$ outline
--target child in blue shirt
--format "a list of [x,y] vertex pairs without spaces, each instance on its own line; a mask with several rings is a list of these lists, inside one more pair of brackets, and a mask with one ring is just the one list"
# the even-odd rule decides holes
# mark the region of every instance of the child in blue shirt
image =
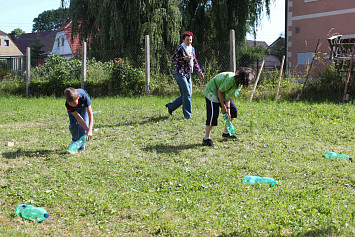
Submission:
[[[64,93],[66,100],[65,106],[66,106],[70,124],[69,127],[72,136],[72,140],[70,145],[81,138],[86,133],[88,142],[92,137],[93,121],[93,115],[91,107],[91,98],[85,90],[81,89],[77,89],[70,87],[65,89]],[[84,144],[79,150],[85,150],[85,144]]]

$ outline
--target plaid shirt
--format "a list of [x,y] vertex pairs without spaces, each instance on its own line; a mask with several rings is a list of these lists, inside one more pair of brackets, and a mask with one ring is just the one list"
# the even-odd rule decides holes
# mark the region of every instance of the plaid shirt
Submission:
[[[188,78],[192,77],[191,76],[191,67],[189,63],[190,62],[183,59],[185,58],[183,57],[188,56],[182,45],[181,45],[177,47],[173,54],[172,61],[174,63],[176,63],[174,74],[180,74]],[[200,76],[203,75],[203,74],[198,64],[195,53],[195,50],[192,46],[193,59],[194,65],[194,69]]]

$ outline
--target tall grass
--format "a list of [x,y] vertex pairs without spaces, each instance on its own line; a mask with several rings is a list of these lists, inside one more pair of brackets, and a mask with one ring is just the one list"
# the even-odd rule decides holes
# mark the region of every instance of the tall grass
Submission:
[[[355,116],[354,103],[345,104],[278,101],[258,101],[248,102],[248,96],[236,99],[239,117],[233,121],[240,139],[236,141],[226,141],[221,138],[223,123],[221,117],[217,127],[212,130],[212,137],[217,147],[213,149],[202,146],[205,124],[205,102],[202,96],[193,96],[193,119],[185,120],[180,109],[170,117],[164,105],[174,97],[149,97],[127,98],[118,97],[92,98],[92,109],[102,111],[94,115],[94,137],[87,145],[86,151],[76,155],[69,155],[66,150],[70,140],[67,117],[63,98],[45,97],[27,99],[8,95],[1,95],[0,120],[0,236],[36,236],[43,235],[66,236],[238,236],[353,236],[355,232],[354,188],[355,182],[354,164],[349,162],[329,160],[321,156],[327,151],[336,151],[354,156],[355,128]],[[16,205],[26,203],[46,208],[51,217],[41,223],[23,220],[14,213]],[[255,175],[271,177],[279,181],[279,185],[272,187],[265,185],[247,185],[242,182],[244,175]],[[4,146],[7,141],[15,142],[14,146]]]

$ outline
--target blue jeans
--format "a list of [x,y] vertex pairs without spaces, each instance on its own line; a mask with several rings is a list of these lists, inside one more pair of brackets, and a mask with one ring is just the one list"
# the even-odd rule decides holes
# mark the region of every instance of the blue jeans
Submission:
[[[77,119],[73,116],[71,112],[68,112],[70,125],[69,124],[69,129],[71,133],[72,137],[72,141],[74,141],[74,142],[80,139],[86,132],[86,130],[78,123]],[[77,111],[81,116],[87,125],[89,124],[89,119],[86,107],[82,107],[79,111],[78,109]],[[85,144],[79,149],[80,150],[84,150],[85,148]]]
[[192,87],[192,83],[191,78],[187,78],[184,76],[180,74],[174,74],[174,77],[178,85],[180,90],[181,96],[177,98],[172,102],[168,103],[167,105],[171,111],[173,111],[180,107],[181,105],[183,106],[182,110],[183,110],[184,117],[188,119],[191,118],[191,101]]

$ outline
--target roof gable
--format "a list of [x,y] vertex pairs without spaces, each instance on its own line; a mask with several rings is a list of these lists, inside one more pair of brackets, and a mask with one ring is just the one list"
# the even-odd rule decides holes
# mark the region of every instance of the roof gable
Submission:
[[45,52],[51,52],[54,42],[56,34],[56,31],[47,31],[43,32],[23,34],[22,34],[16,39],[16,43],[22,52],[25,54],[27,46],[29,48],[31,44],[35,42],[38,37],[39,37],[42,44],[44,45],[42,49]]
[[[69,22],[57,30],[57,32],[64,31],[70,46],[71,50],[74,54],[80,54],[82,50],[82,45],[80,44],[79,37],[78,35],[73,35],[72,32],[72,21],[69,21]],[[73,40],[72,38],[73,36]]]

